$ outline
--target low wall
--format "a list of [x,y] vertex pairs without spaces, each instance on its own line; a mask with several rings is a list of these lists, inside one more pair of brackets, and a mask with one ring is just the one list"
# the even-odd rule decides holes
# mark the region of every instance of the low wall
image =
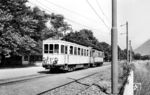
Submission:
[[131,71],[129,77],[128,76],[128,81],[126,85],[125,86],[123,95],[134,95],[133,86],[134,82],[134,78],[133,71]]

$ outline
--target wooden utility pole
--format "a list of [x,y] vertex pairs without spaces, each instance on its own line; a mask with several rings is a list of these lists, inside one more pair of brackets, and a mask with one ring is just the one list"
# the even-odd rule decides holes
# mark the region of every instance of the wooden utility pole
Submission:
[[118,39],[117,34],[118,36],[117,29],[117,0],[112,0],[112,23],[111,36],[111,40],[112,54],[112,58],[111,67],[112,65],[111,70],[112,70],[111,73],[112,85],[111,86],[112,90],[112,94],[115,95],[119,94],[118,93],[118,51],[117,44],[118,40],[117,42]]

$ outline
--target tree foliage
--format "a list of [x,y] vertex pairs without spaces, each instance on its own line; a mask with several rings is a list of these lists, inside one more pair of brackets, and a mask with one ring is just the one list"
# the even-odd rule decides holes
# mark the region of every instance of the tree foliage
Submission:
[[72,32],[67,34],[63,39],[64,40],[76,43],[83,45],[92,47],[98,50],[104,51],[105,55],[105,59],[108,60],[110,60],[111,56],[111,50],[110,45],[104,42],[99,42],[94,36],[92,31],[91,30],[84,29],[80,30],[78,33],[78,31]]
[[[76,43],[83,45],[92,47],[98,50],[100,50],[104,52],[105,58],[103,58],[107,61],[111,61],[111,46],[105,42],[99,42],[94,36],[92,31],[91,30],[83,29],[82,30],[73,32],[67,34],[63,39],[64,40]],[[121,60],[126,58],[126,56],[125,51],[121,50],[121,49],[118,45],[118,58],[121,59]]]
[[53,32],[53,34],[54,36],[63,37],[67,30],[71,30],[71,29],[70,25],[66,22],[64,21],[64,17],[61,15],[60,14],[56,14],[52,13],[50,17],[50,24],[52,25],[51,29]]
[[26,5],[27,0],[1,0],[0,3],[0,42],[0,51],[1,55],[5,55],[11,53],[19,55],[25,54],[36,53],[34,52],[38,51],[38,41],[42,39],[41,34],[42,30],[46,28],[45,23],[49,17],[50,16],[37,8],[35,8],[32,10],[28,7]]

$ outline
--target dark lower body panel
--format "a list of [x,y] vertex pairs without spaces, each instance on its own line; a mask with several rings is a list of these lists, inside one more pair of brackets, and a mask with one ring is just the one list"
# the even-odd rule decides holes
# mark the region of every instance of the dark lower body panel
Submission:
[[50,64],[43,64],[42,66],[46,69],[59,69],[66,70],[70,68],[72,69],[83,68],[94,67],[98,66],[102,66],[103,64],[103,62],[96,62],[94,63],[90,63],[76,64],[63,64],[59,65],[55,64],[56,65]]

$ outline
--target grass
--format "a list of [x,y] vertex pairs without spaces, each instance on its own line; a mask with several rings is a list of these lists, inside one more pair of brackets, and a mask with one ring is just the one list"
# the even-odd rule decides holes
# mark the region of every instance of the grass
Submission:
[[141,83],[141,89],[137,89],[139,90],[135,92],[135,95],[150,95],[150,62],[146,61],[138,61],[140,62],[135,62],[135,66],[134,77],[134,82],[139,83]]
[[128,82],[128,77],[131,70],[132,69],[134,69],[134,65],[132,64],[128,64],[124,61],[125,62],[119,62],[119,67],[118,65],[119,69],[118,67],[119,71],[119,80],[118,78],[119,82],[119,95],[123,95],[125,84],[129,83]]

